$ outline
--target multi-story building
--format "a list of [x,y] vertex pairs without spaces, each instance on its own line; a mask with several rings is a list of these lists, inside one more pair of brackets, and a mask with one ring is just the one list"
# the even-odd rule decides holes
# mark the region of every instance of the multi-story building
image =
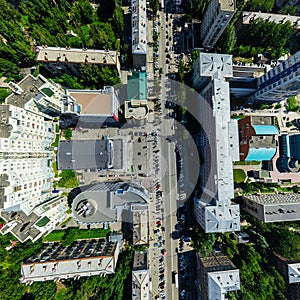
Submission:
[[300,194],[296,193],[287,193],[283,194],[279,193],[280,194],[266,194],[244,195],[242,196],[243,202],[243,210],[265,223],[276,222],[296,221],[300,220]]
[[238,121],[239,133],[240,161],[264,161],[271,160],[275,155],[277,151],[277,142],[275,137],[279,135],[279,131],[275,125],[274,117],[270,116],[250,116],[243,118]]
[[300,92],[300,51],[299,51],[269,71],[262,76],[258,78],[258,84],[257,91],[254,95],[249,101],[250,102],[258,101],[271,102],[279,102],[289,97],[298,95]]
[[81,116],[80,117],[79,121],[81,126],[88,123],[95,127],[96,126],[100,127],[102,126],[113,125],[119,121],[118,110],[120,105],[114,89],[112,86],[105,86],[100,90],[77,90],[71,89],[67,90],[63,98],[62,105],[62,113],[69,115],[74,115],[77,123],[78,119],[77,116]]
[[147,258],[147,252],[135,252],[134,255],[134,260],[132,274],[132,300],[150,300],[150,272],[148,267]]
[[213,48],[223,32],[229,22],[233,16],[236,9],[235,0],[211,0],[208,5],[201,24],[200,33],[200,38],[202,42],[203,47],[209,49]]
[[237,121],[230,118],[230,108],[229,83],[224,80],[232,74],[232,66],[231,56],[227,55],[201,53],[196,63],[195,69],[200,71],[193,78],[193,82],[199,87],[203,87],[200,93],[200,106],[198,114],[198,119],[202,129],[196,140],[202,163],[200,167],[200,187],[194,202],[194,211],[196,219],[203,229],[207,232],[214,232],[237,231],[240,229],[240,223],[239,206],[231,204],[231,200],[234,196],[233,171],[233,161],[239,160],[238,135]]
[[273,22],[279,24],[284,24],[288,22],[297,30],[300,30],[300,18],[299,16],[295,16],[280,14],[267,13],[259,12],[253,12],[243,11],[242,14],[242,24],[244,25],[248,25],[253,21],[259,19],[261,19],[268,22]]
[[113,141],[108,139],[104,140],[70,140],[60,141],[58,146],[57,165],[58,170],[66,170],[70,169],[75,170],[100,170],[112,168],[114,165],[115,160],[119,160],[119,164],[122,157],[115,157],[114,152]]
[[278,169],[281,172],[285,172],[298,173],[300,169],[300,163],[299,165],[300,157],[300,134],[283,134],[278,137],[279,143],[279,161],[280,163]]
[[104,66],[108,66],[117,70],[120,75],[120,64],[118,55],[117,51],[103,50],[88,49],[65,48],[42,46],[36,46],[37,62],[41,63],[47,70],[53,74],[57,75],[67,73],[71,75],[80,75],[79,69],[82,64],[92,64],[96,65],[100,67]]
[[198,299],[205,300],[225,300],[226,293],[231,291],[240,290],[240,285],[239,270],[235,266],[229,259],[228,257],[220,253],[218,254],[212,254],[207,257],[202,257],[199,255],[197,255],[197,274],[196,283]]
[[261,76],[266,72],[268,67],[262,66],[255,64],[246,64],[244,65],[236,62],[233,66],[233,75],[230,81],[230,94],[237,98],[246,97],[256,92],[257,88],[257,78]]
[[295,259],[288,259],[275,253],[273,253],[272,258],[272,262],[275,267],[285,280],[287,284],[286,294],[286,298],[289,300],[298,300],[300,297],[300,263],[299,259],[293,260]]
[[[35,241],[44,234],[53,230],[58,221],[62,222],[66,215],[67,206],[65,202],[65,197],[53,197],[51,191],[54,174],[51,167],[51,160],[53,156],[51,145],[55,138],[55,127],[52,118],[61,114],[61,99],[64,92],[59,86],[40,75],[36,77],[29,75],[17,84],[9,82],[9,86],[12,90],[12,94],[7,97],[4,104],[0,106],[0,174],[0,216],[8,223],[1,228],[1,233],[11,232],[22,242],[28,239]],[[41,208],[48,206],[49,213],[48,220],[41,221],[46,211]],[[55,209],[59,206],[59,211]]]
[[131,206],[132,222],[132,229],[133,245],[149,244],[148,235],[148,231],[149,213],[149,209],[148,204],[137,204]]
[[72,204],[72,213],[77,222],[81,224],[97,224],[110,223],[111,229],[113,225],[115,230],[120,230],[122,222],[130,223],[132,219],[132,216],[130,212],[132,205],[139,204],[147,204],[149,193],[144,187],[132,182],[127,183],[123,182],[100,182],[85,189],[76,196]]
[[132,30],[131,41],[132,45],[133,67],[135,68],[144,67],[146,66],[147,44],[147,29],[146,25],[147,21],[146,10],[146,0],[131,0],[131,20]]
[[21,210],[27,214],[37,205],[45,201],[51,197],[52,182],[54,175],[51,167],[50,158],[23,158],[12,158],[0,159],[0,191],[1,195],[0,204],[0,209],[4,210],[8,209],[16,211],[17,210]]
[[10,232],[21,242],[25,242],[25,241],[30,239],[34,242],[43,236],[49,233],[54,230],[56,226],[57,226],[65,220],[66,216],[66,212],[68,208],[67,199],[65,196],[59,196],[51,197],[49,196],[47,200],[41,203],[36,206],[28,213],[26,213],[22,210],[12,210],[11,209],[1,211],[1,216],[7,223],[2,227],[1,232],[3,234]]
[[72,242],[72,245],[66,247],[57,242],[53,243],[44,243],[41,249],[26,261],[21,267],[21,283],[31,284],[34,282],[52,280],[57,281],[63,279],[78,279],[81,277],[112,274],[115,272],[119,251],[118,243],[108,242],[102,239],[93,239],[91,240],[84,240]]

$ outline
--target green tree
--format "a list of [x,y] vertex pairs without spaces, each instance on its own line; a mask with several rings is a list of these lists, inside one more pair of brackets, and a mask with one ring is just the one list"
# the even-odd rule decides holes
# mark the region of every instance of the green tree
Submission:
[[217,52],[229,54],[232,53],[235,47],[237,39],[235,31],[235,27],[231,24],[229,24],[225,29],[221,36],[216,45],[216,49],[219,51]]
[[271,12],[274,6],[275,0],[263,0],[265,1],[257,0],[248,0],[246,6],[246,10],[255,11],[267,12]]

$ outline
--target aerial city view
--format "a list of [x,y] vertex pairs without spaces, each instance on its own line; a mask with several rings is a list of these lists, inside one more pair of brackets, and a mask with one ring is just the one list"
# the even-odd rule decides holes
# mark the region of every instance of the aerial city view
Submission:
[[242,300],[300,300],[300,0],[1,0],[0,1],[0,300]]

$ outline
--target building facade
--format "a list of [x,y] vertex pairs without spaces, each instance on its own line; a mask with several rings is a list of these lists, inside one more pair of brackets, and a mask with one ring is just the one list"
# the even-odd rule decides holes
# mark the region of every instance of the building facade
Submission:
[[212,254],[207,257],[202,257],[199,255],[197,255],[197,269],[196,286],[197,290],[198,300],[225,300],[226,293],[231,291],[240,290],[240,285],[239,270],[235,266],[229,259],[228,257],[220,253],[218,254]]
[[87,48],[79,49],[66,47],[66,48],[55,47],[41,46],[37,46],[36,49],[37,58],[37,62],[41,63],[46,69],[54,75],[57,75],[67,73],[71,75],[79,76],[80,74],[79,69],[82,64],[93,64],[99,66],[99,67],[106,66],[116,69],[120,75],[120,66],[119,57],[117,51],[104,50],[86,49]]
[[203,47],[207,49],[211,49],[213,48],[233,16],[235,12],[236,8],[235,0],[211,0],[208,5],[201,24],[200,33],[200,38],[202,42]]
[[[51,166],[54,155],[51,145],[55,139],[55,127],[54,116],[61,115],[61,100],[64,92],[62,88],[40,75],[36,77],[29,75],[18,83],[9,83],[12,92],[6,99],[4,104],[0,105],[0,113],[1,117],[0,128],[0,192],[1,196],[0,203],[0,215],[7,222],[0,232],[4,234],[10,231],[22,242],[28,239],[35,240],[54,229],[58,222],[62,222],[66,215],[67,206],[65,197],[58,197],[52,193],[52,183],[54,179],[54,173]],[[41,207],[48,207],[50,217],[41,221],[47,212]]]
[[72,242],[72,245],[65,247],[60,243],[44,243],[41,249],[26,261],[21,267],[21,276],[20,281],[29,285],[35,282],[45,281],[49,280],[58,281],[62,279],[77,279],[88,276],[103,276],[114,273],[116,268],[119,251],[118,243],[108,242],[102,239],[93,239],[91,240],[84,240]]
[[198,119],[202,127],[202,129],[196,139],[202,163],[200,167],[200,186],[197,194],[194,200],[194,213],[197,221],[206,232],[215,232],[238,231],[240,228],[240,223],[239,206],[231,203],[231,201],[234,197],[233,170],[233,161],[239,160],[238,138],[237,121],[230,118],[230,108],[229,83],[225,81],[225,77],[229,77],[232,72],[232,65],[231,56],[226,55],[225,57],[219,54],[206,54],[200,54],[199,61],[196,61],[196,74],[194,74],[193,81],[199,87],[205,86],[201,90],[199,99],[200,103],[200,108],[198,114]]
[[269,71],[262,76],[258,78],[258,86],[257,91],[251,99],[250,102],[258,101],[269,102],[279,102],[289,97],[298,95],[300,92],[300,51],[299,51]]
[[150,300],[150,271],[148,267],[147,256],[147,252],[135,252],[134,254],[134,258],[132,274],[132,300]]
[[300,194],[296,193],[287,193],[283,194],[267,194],[245,195],[242,196],[243,202],[243,210],[265,223],[277,222],[296,221],[300,220]]

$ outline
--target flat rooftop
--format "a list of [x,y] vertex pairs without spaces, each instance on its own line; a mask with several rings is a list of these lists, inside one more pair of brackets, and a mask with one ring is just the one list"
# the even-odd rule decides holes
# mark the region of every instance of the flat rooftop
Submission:
[[235,9],[235,0],[219,0],[220,6],[221,4],[221,9],[223,10],[234,11]]
[[101,91],[74,91],[70,90],[69,95],[73,97],[76,101],[78,103],[81,105],[81,109],[80,113],[82,114],[93,115],[107,115],[111,116],[114,111],[113,95],[104,93]]
[[36,47],[37,57],[37,62],[55,62],[76,63],[80,64],[85,63],[97,64],[106,65],[118,65],[118,58],[117,51],[102,50],[88,49],[64,48],[54,47],[45,47],[39,46]]
[[200,259],[203,265],[207,272],[215,272],[219,271],[232,270],[236,269],[235,265],[232,262],[228,257],[222,254],[214,254],[207,257],[200,257]]
[[112,163],[112,145],[109,140],[67,140],[65,141],[60,141],[58,146],[57,161],[57,166],[59,170],[65,170],[72,169],[70,170],[97,169],[106,169],[110,167]]
[[258,12],[253,12],[243,11],[242,14],[242,24],[249,25],[251,20],[255,20],[259,18],[263,19],[265,21],[273,22],[279,24],[283,24],[287,22],[290,22],[293,27],[298,30],[300,30],[300,16],[295,16],[279,14],[266,13]]
[[135,251],[134,255],[133,270],[133,271],[142,270],[146,270],[148,269],[147,262],[147,252],[139,252]]
[[122,211],[129,208],[131,204],[135,204],[139,203],[143,204],[147,204],[148,195],[147,191],[141,186],[134,183],[115,182],[101,182],[90,187],[83,192],[77,195],[72,204],[72,210],[74,215],[78,222],[85,223],[117,222],[121,217]]
[[300,203],[300,194],[296,193],[287,193],[285,194],[269,194],[249,195],[244,195],[245,198],[260,204],[283,204],[296,203]]
[[6,99],[6,103],[9,104],[22,108],[24,108],[26,103],[33,99],[40,94],[39,88],[40,88],[47,82],[43,80],[41,76],[35,77],[31,75],[28,75],[18,83],[16,84],[12,83],[9,83],[10,88],[12,89],[13,93],[9,95]]

